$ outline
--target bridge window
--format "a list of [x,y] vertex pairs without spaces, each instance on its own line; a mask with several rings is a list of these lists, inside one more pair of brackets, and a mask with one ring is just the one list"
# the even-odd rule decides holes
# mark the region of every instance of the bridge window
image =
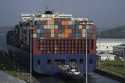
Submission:
[[81,64],[85,61],[83,59],[80,59],[80,64]]
[[70,59],[70,62],[76,62],[76,59]]
[[105,47],[108,48],[108,47],[109,46]]
[[51,64],[52,62],[52,60],[48,59],[47,64]]
[[93,60],[91,58],[89,61],[89,64],[92,64],[93,62]]
[[56,59],[55,62],[57,64],[65,64],[65,60],[63,59]]
[[37,60],[37,64],[40,65],[40,60]]

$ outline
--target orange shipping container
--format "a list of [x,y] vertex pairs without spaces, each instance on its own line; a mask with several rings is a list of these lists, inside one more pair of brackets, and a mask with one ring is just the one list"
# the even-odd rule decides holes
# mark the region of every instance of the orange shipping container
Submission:
[[69,21],[62,21],[61,24],[64,25],[70,25],[72,23]]
[[67,34],[66,32],[64,35],[65,38],[68,38],[69,36],[68,32]]
[[72,33],[72,29],[66,28],[64,28],[64,33]]
[[65,28],[64,31],[64,37],[67,38],[69,37],[72,32],[72,30],[67,28]]

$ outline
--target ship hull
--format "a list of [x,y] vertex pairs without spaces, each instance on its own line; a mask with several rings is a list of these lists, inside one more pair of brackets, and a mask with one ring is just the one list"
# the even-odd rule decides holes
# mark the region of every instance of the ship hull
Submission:
[[[41,55],[34,55],[33,58],[33,70],[38,73],[50,75],[57,74],[61,72],[61,71],[58,66],[58,64],[54,63],[54,61],[59,60],[64,60],[65,62],[65,64],[69,64],[71,60],[75,60],[78,65],[78,68],[83,75],[85,72],[86,66],[85,59],[85,57],[86,59],[85,54],[60,54],[62,55],[58,54],[49,54],[45,55],[47,54],[43,54]],[[91,72],[95,70],[96,66],[96,59],[95,55],[92,55],[88,54],[88,72]],[[80,62],[81,58],[83,61],[83,63]],[[49,63],[50,59],[53,63]]]

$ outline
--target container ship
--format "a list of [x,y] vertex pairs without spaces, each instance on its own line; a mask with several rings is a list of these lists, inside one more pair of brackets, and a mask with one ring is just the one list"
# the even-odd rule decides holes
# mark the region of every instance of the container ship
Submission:
[[88,72],[91,72],[95,70],[96,66],[96,27],[93,21],[87,18],[76,18],[74,17],[70,14],[59,13],[54,11],[47,10],[44,12],[38,12],[31,14],[21,14],[21,19],[14,29],[8,32],[7,36],[7,40],[8,50],[9,54],[14,56],[15,59],[27,68],[28,71],[32,67],[32,71],[36,72],[36,73],[48,75],[53,75],[58,73],[61,71],[58,66],[59,65],[68,65],[72,66],[74,65],[78,68],[80,72],[84,74],[86,70],[86,55],[87,53],[88,68]]

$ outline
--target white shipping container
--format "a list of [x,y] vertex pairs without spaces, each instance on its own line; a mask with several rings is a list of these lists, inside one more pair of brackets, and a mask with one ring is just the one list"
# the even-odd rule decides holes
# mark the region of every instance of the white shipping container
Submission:
[[40,37],[40,39],[44,39],[44,37]]
[[74,23],[72,21],[68,21],[68,24],[71,25]]
[[51,37],[54,37],[54,33],[51,33]]
[[82,33],[86,33],[86,29],[82,29]]
[[50,25],[48,25],[48,29],[51,29],[53,27]]
[[82,37],[86,37],[86,34],[84,33],[82,33]]
[[54,29],[51,29],[51,33],[54,33]]
[[59,39],[60,38],[64,38],[64,34],[58,34]]
[[52,18],[41,18],[41,20],[52,20]]
[[55,29],[58,29],[58,25],[55,25]]
[[44,29],[54,29],[54,25],[44,25]]
[[37,38],[37,34],[35,33],[33,33],[33,38]]
[[82,25],[79,25],[79,29],[82,29]]
[[54,37],[54,29],[51,29],[51,37]]
[[53,29],[54,29],[54,25],[50,25],[50,28]]
[[44,25],[44,29],[48,29],[48,25]]
[[82,29],[82,37],[86,37],[86,29]]
[[89,19],[87,18],[83,18],[84,21],[89,21]]
[[86,29],[90,29],[90,25],[86,25]]
[[37,33],[40,33],[41,32],[40,29],[37,29]]

